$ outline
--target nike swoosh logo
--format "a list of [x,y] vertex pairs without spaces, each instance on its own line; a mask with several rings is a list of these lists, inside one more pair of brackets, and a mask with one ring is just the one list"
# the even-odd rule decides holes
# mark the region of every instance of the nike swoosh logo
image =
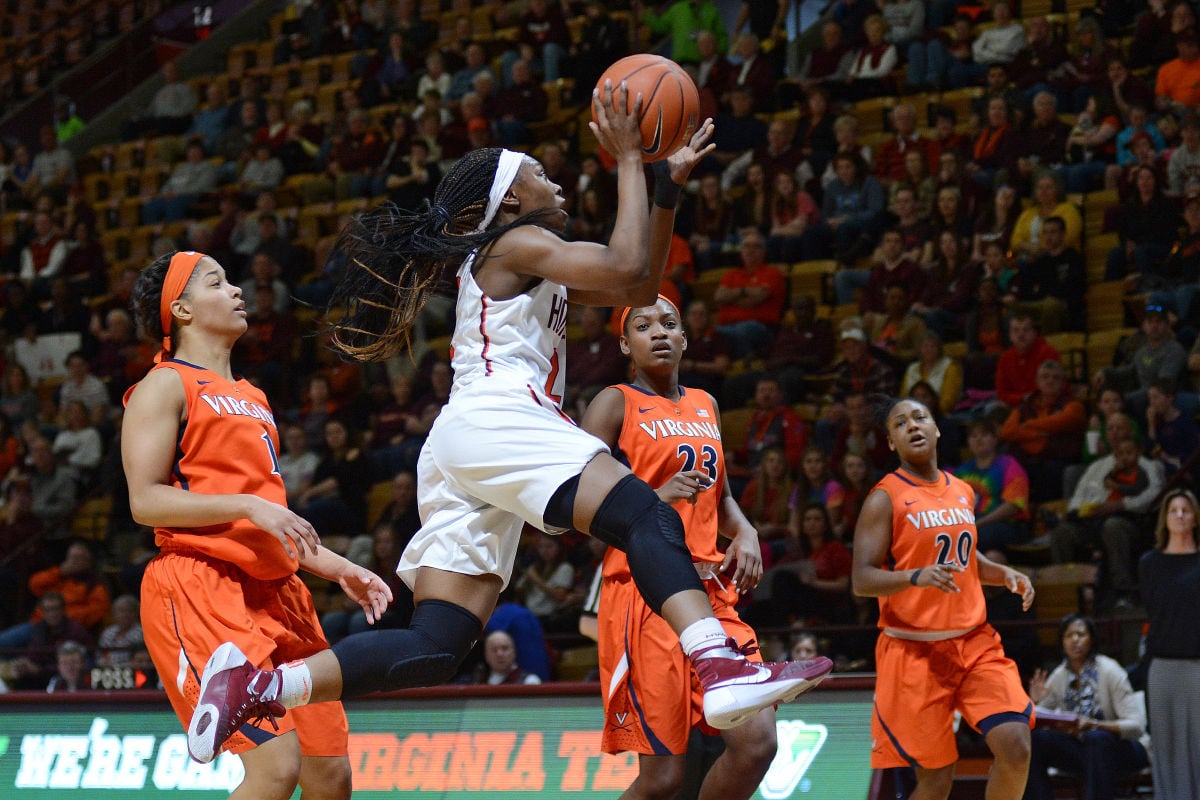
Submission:
[[905,506],[911,505],[917,502],[919,502],[915,500],[909,500],[905,501]]
[[197,379],[197,384],[202,386],[205,385],[212,383],[212,381],[198,380]]
[[645,413],[654,410],[654,407],[644,408],[639,407],[638,410],[639,413]]
[[663,113],[661,105],[659,107],[654,136],[650,146],[642,149],[646,155],[654,155],[658,153],[662,146]]

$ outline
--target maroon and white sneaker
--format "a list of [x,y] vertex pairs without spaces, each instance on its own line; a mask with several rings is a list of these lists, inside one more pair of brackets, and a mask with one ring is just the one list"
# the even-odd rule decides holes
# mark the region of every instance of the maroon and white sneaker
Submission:
[[246,722],[255,723],[266,718],[277,731],[275,719],[286,715],[285,707],[277,701],[281,680],[275,671],[263,671],[251,665],[238,647],[232,643],[223,643],[211,656],[205,668],[201,682],[199,699],[188,728],[188,751],[197,762],[208,763],[215,758],[223,744]]
[[741,724],[765,707],[789,701],[816,686],[830,674],[834,662],[824,657],[802,661],[757,663],[746,660],[735,640],[729,639],[724,646],[739,654],[735,657],[713,656],[693,659],[693,666],[704,689],[703,709],[707,723],[716,729],[729,729]]

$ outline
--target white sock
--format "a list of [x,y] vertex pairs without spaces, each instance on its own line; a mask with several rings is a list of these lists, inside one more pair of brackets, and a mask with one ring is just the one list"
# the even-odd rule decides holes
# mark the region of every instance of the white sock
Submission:
[[728,635],[718,620],[714,617],[706,617],[688,626],[679,636],[682,649],[689,658],[695,657],[697,651],[713,648],[697,657],[704,658],[717,656],[727,658],[738,657],[738,653],[724,645]]
[[278,700],[286,708],[292,708],[307,704],[311,696],[312,688],[312,680],[309,668],[303,660],[297,660],[280,666],[277,670],[281,678],[281,685]]

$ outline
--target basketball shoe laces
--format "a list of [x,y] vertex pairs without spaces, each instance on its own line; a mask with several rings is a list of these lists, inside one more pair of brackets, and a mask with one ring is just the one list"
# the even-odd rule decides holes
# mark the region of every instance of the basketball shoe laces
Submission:
[[277,733],[279,729],[276,720],[286,715],[286,709],[278,700],[282,679],[276,670],[266,671],[255,668],[255,673],[246,684],[241,701],[228,717],[223,731],[225,739],[244,724],[256,725],[265,719]]
[[[826,663],[832,666],[828,659],[824,659],[778,662],[753,662],[748,660],[747,656],[757,653],[760,649],[753,639],[741,645],[732,637],[727,637],[723,643],[711,645],[695,652],[690,659],[701,683],[706,690],[718,685],[758,683],[776,679],[812,679],[814,671],[827,673]],[[704,656],[714,650],[733,651],[733,656],[720,655]]]

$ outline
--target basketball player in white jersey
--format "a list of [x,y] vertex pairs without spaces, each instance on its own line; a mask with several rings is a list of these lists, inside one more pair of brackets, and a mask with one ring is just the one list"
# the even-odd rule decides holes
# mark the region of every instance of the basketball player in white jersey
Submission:
[[405,348],[414,321],[443,270],[456,267],[459,285],[451,396],[426,440],[418,465],[418,499],[423,526],[403,554],[397,573],[413,588],[416,608],[409,629],[366,632],[341,640],[333,649],[275,669],[259,669],[231,645],[217,651],[206,668],[199,702],[189,730],[189,751],[201,762],[212,759],[228,736],[247,718],[281,715],[284,708],[378,691],[440,683],[453,676],[482,630],[511,574],[523,523],[554,533],[574,526],[626,552],[634,580],[650,607],[672,626],[705,688],[704,713],[711,726],[726,729],[751,711],[790,699],[812,685],[825,665],[755,664],[745,660],[716,618],[686,549],[680,516],[611,455],[603,443],[575,426],[560,409],[568,301],[597,306],[653,304],[662,278],[679,190],[695,164],[713,149],[711,119],[706,121],[683,148],[657,165],[652,212],[648,215],[638,116],[640,104],[621,87],[595,93],[593,133],[618,163],[618,207],[613,236],[607,245],[562,240],[567,219],[561,192],[534,158],[497,148],[469,152],[441,181],[428,210],[408,216],[389,204],[368,213],[338,243],[334,253],[350,266],[333,302],[347,311],[335,326],[335,344],[346,356],[363,361],[385,359]]

